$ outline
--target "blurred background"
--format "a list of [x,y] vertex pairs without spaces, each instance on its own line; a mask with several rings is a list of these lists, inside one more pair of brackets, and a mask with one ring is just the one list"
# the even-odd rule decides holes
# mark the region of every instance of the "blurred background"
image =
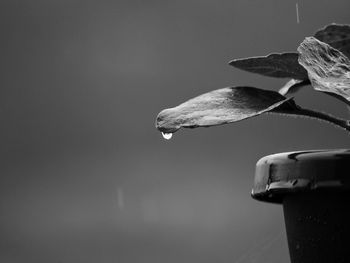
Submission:
[[[1,53],[0,140],[0,262],[13,263],[60,263],[95,262],[142,263],[277,262],[289,262],[282,207],[254,201],[250,196],[256,161],[262,156],[278,152],[309,149],[350,148],[349,137],[345,132],[330,125],[316,121],[268,115],[225,126],[178,131],[169,142],[153,126],[159,110],[174,106],[192,97],[214,89],[237,85],[248,85],[276,91],[286,80],[267,78],[237,70],[227,65],[231,59],[287,51],[295,51],[300,41],[328,23],[350,23],[348,0],[298,1],[300,24],[296,16],[296,1],[252,0],[120,1],[34,0],[30,1],[2,0],[0,4]],[[349,117],[346,107],[330,97],[314,92],[308,86],[295,96],[300,105],[330,112],[341,117]]]

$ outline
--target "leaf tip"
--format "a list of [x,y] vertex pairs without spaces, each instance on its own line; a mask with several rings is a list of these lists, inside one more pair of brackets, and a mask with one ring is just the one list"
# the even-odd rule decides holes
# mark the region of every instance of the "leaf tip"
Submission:
[[228,65],[233,66],[234,66],[235,63],[237,59],[233,59],[229,61],[228,64]]
[[181,125],[178,123],[174,122],[175,119],[171,117],[172,115],[172,109],[164,109],[157,115],[155,123],[155,127],[160,131],[166,133],[173,133],[180,129]]

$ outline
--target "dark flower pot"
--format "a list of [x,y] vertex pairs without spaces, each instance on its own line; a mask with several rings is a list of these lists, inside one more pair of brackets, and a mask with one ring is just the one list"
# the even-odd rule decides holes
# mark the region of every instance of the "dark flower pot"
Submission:
[[350,150],[321,150],[319,151],[303,151],[277,154],[266,156],[259,160],[257,164],[252,197],[258,200],[272,203],[283,204],[284,215],[291,263],[331,263],[350,262]]

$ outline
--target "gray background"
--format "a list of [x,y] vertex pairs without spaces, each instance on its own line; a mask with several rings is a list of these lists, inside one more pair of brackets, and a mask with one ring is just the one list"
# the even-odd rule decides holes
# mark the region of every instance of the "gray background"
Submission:
[[[349,137],[344,131],[320,122],[269,115],[229,125],[207,129],[185,130],[176,133],[171,141],[165,141],[154,127],[155,117],[161,109],[177,105],[187,99],[207,91],[232,85],[249,85],[276,91],[284,81],[262,77],[237,70],[227,65],[228,60],[248,56],[264,55],[271,52],[294,51],[302,39],[330,22],[349,23],[350,0],[299,1],[300,24],[296,20],[296,1],[250,0],[221,1],[205,0],[165,1],[28,1],[2,0],[0,4],[0,53],[1,79],[0,114],[1,125],[0,136],[0,262],[54,263],[101,262],[136,263],[257,262],[289,262],[281,207],[257,202],[251,199],[250,194],[256,160],[265,155],[283,151],[328,148],[349,148]],[[347,108],[331,98],[306,88],[296,96],[299,104],[328,111],[339,116],[348,117]]]

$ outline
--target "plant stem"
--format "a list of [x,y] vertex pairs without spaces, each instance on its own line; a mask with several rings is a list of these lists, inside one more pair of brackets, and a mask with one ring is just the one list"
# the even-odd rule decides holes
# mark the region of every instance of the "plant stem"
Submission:
[[350,125],[349,121],[332,116],[326,113],[321,112],[303,108],[299,107],[292,114],[314,118],[316,119],[325,121],[333,124],[343,129],[344,129],[350,133]]

